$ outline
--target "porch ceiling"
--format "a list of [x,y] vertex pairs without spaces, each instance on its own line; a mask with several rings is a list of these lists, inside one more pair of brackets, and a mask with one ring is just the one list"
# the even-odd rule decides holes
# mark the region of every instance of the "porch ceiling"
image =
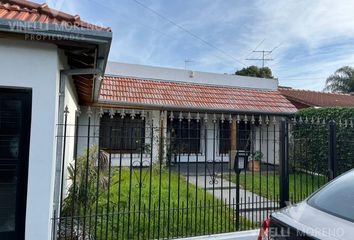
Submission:
[[105,76],[101,88],[99,99],[99,103],[104,104],[114,104],[126,106],[145,107],[157,107],[165,109],[173,108],[176,109],[180,108],[187,109],[199,109],[203,110],[208,109],[225,111],[229,111],[266,113],[289,114],[295,113],[297,110],[290,102],[277,91],[240,88],[179,82],[173,82],[158,80],[151,80],[122,77]]

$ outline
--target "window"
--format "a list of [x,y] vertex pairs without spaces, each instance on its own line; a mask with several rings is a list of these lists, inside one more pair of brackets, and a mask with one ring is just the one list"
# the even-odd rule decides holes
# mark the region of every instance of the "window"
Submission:
[[102,116],[100,126],[100,145],[101,149],[102,149],[124,153],[139,152],[143,148],[145,141],[145,120],[141,119],[140,115],[136,115],[133,120],[129,114],[122,118],[121,115],[117,114],[112,118],[107,113]]
[[228,154],[231,149],[231,129],[230,122],[226,121],[223,122],[223,124],[220,120],[219,127],[219,153],[222,154]]
[[200,123],[195,120],[188,121],[187,119],[183,119],[182,121],[176,120],[168,122],[168,131],[171,131],[171,139],[173,147],[175,152],[179,154],[195,154],[200,153]]
[[[222,154],[228,154],[231,149],[231,125],[229,121],[224,121],[224,123],[223,124],[220,120],[219,127],[219,153]],[[237,137],[237,149],[239,150],[246,151],[250,151],[250,141],[251,143],[250,136],[251,130],[249,121],[247,124],[243,121],[239,121],[241,122],[237,124],[238,129],[236,139]]]
[[246,151],[250,151],[251,139],[251,126],[250,122],[245,123],[244,121],[240,121],[239,125],[238,123],[237,143],[237,149],[239,150]]

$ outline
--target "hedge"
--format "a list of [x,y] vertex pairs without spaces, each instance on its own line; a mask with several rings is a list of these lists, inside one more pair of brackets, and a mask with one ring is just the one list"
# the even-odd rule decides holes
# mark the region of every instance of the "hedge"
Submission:
[[320,174],[327,175],[328,167],[329,143],[328,144],[329,134],[329,122],[333,120],[336,122],[337,155],[338,163],[338,174],[342,173],[351,168],[354,167],[354,130],[353,126],[354,116],[354,108],[310,108],[301,110],[295,115],[296,119],[296,123],[292,128],[292,149],[290,152],[293,170],[304,169]]

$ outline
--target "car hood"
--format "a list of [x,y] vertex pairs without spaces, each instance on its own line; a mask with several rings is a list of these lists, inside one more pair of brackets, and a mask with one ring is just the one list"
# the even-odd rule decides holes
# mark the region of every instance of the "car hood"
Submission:
[[341,240],[354,238],[354,223],[334,216],[319,210],[315,208],[308,205],[306,201],[301,202],[301,203],[294,205],[288,207],[272,214],[271,217],[276,219],[304,233],[317,239],[329,240],[330,239],[341,239]]

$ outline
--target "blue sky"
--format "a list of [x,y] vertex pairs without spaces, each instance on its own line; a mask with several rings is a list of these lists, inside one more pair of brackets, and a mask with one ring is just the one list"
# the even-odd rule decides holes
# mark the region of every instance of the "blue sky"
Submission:
[[[294,1],[282,0],[154,0],[137,0],[158,12],[217,48],[213,48],[198,40],[162,18],[142,7],[133,0],[47,0],[48,6],[73,14],[79,14],[83,20],[93,23],[111,27],[113,31],[113,40],[109,60],[114,61],[178,68],[185,68],[185,59],[192,60],[188,65],[188,69],[221,73],[232,73],[246,65],[261,65],[261,62],[244,60],[248,58],[256,58],[261,56],[251,52],[258,46],[257,50],[270,50],[276,48],[270,56],[275,59],[266,63],[273,71],[274,76],[279,77],[280,84],[297,88],[319,90],[323,89],[326,77],[340,67],[345,65],[354,66],[354,1],[348,0],[298,0]],[[44,1],[35,1],[40,3]]]

